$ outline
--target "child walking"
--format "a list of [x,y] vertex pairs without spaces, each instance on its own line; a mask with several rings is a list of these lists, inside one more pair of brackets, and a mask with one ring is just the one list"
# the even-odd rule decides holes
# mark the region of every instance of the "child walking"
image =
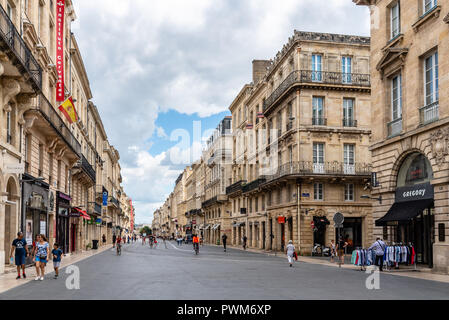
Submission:
[[59,270],[62,257],[63,253],[58,244],[56,243],[54,244],[54,248],[52,251],[53,258],[53,262],[55,273],[54,279],[57,279],[59,275]]

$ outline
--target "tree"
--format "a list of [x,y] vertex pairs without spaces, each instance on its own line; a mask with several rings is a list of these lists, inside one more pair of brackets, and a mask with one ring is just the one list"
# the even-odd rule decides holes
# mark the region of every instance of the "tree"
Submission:
[[143,234],[150,235],[152,234],[152,230],[147,226],[146,226],[141,229],[140,230],[140,234],[143,235]]

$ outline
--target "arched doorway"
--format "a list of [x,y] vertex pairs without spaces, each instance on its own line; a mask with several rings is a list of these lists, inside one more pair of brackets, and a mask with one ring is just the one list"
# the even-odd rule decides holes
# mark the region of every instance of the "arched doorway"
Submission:
[[7,200],[5,207],[4,226],[5,226],[4,233],[4,243],[5,259],[5,263],[9,263],[9,255],[11,244],[15,238],[16,234],[18,231],[18,225],[17,204],[18,194],[17,196],[18,189],[14,178],[10,177],[8,181],[6,186]]
[[384,217],[376,221],[376,226],[383,226],[384,230],[384,234],[388,236],[388,241],[393,244],[412,247],[416,253],[416,262],[428,265],[433,268],[434,217],[434,188],[431,184],[433,177],[433,172],[431,164],[425,155],[419,152],[414,152],[407,155],[400,164],[397,173],[395,202]]

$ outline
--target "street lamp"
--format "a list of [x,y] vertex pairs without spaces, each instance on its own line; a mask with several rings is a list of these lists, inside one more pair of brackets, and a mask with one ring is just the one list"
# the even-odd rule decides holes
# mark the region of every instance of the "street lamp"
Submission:
[[368,199],[375,200],[379,201],[380,204],[382,204],[382,196],[379,196],[379,198],[375,198],[368,195],[363,195],[362,194],[361,199]]

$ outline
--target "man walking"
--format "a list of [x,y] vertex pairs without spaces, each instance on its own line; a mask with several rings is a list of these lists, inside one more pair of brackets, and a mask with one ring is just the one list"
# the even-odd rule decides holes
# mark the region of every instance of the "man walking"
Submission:
[[117,238],[115,233],[114,232],[112,239],[113,244],[113,248],[115,248],[115,246]]
[[18,238],[13,241],[10,253],[10,259],[12,260],[14,250],[15,252],[15,263],[17,267],[17,271],[18,275],[16,279],[21,279],[20,270],[22,267],[22,272],[23,278],[26,278],[25,269],[25,262],[28,251],[27,242],[23,238],[23,234],[22,232],[18,232],[17,237]]
[[242,239],[243,241],[243,247],[245,251],[247,247],[247,238],[245,234]]
[[368,249],[370,250],[374,250],[375,254],[376,254],[375,261],[375,265],[379,266],[379,270],[382,272],[383,271],[384,255],[386,247],[386,245],[379,237],[375,240],[377,241]]
[[222,239],[223,246],[224,248],[224,252],[226,252],[227,235],[225,234],[223,234]]

